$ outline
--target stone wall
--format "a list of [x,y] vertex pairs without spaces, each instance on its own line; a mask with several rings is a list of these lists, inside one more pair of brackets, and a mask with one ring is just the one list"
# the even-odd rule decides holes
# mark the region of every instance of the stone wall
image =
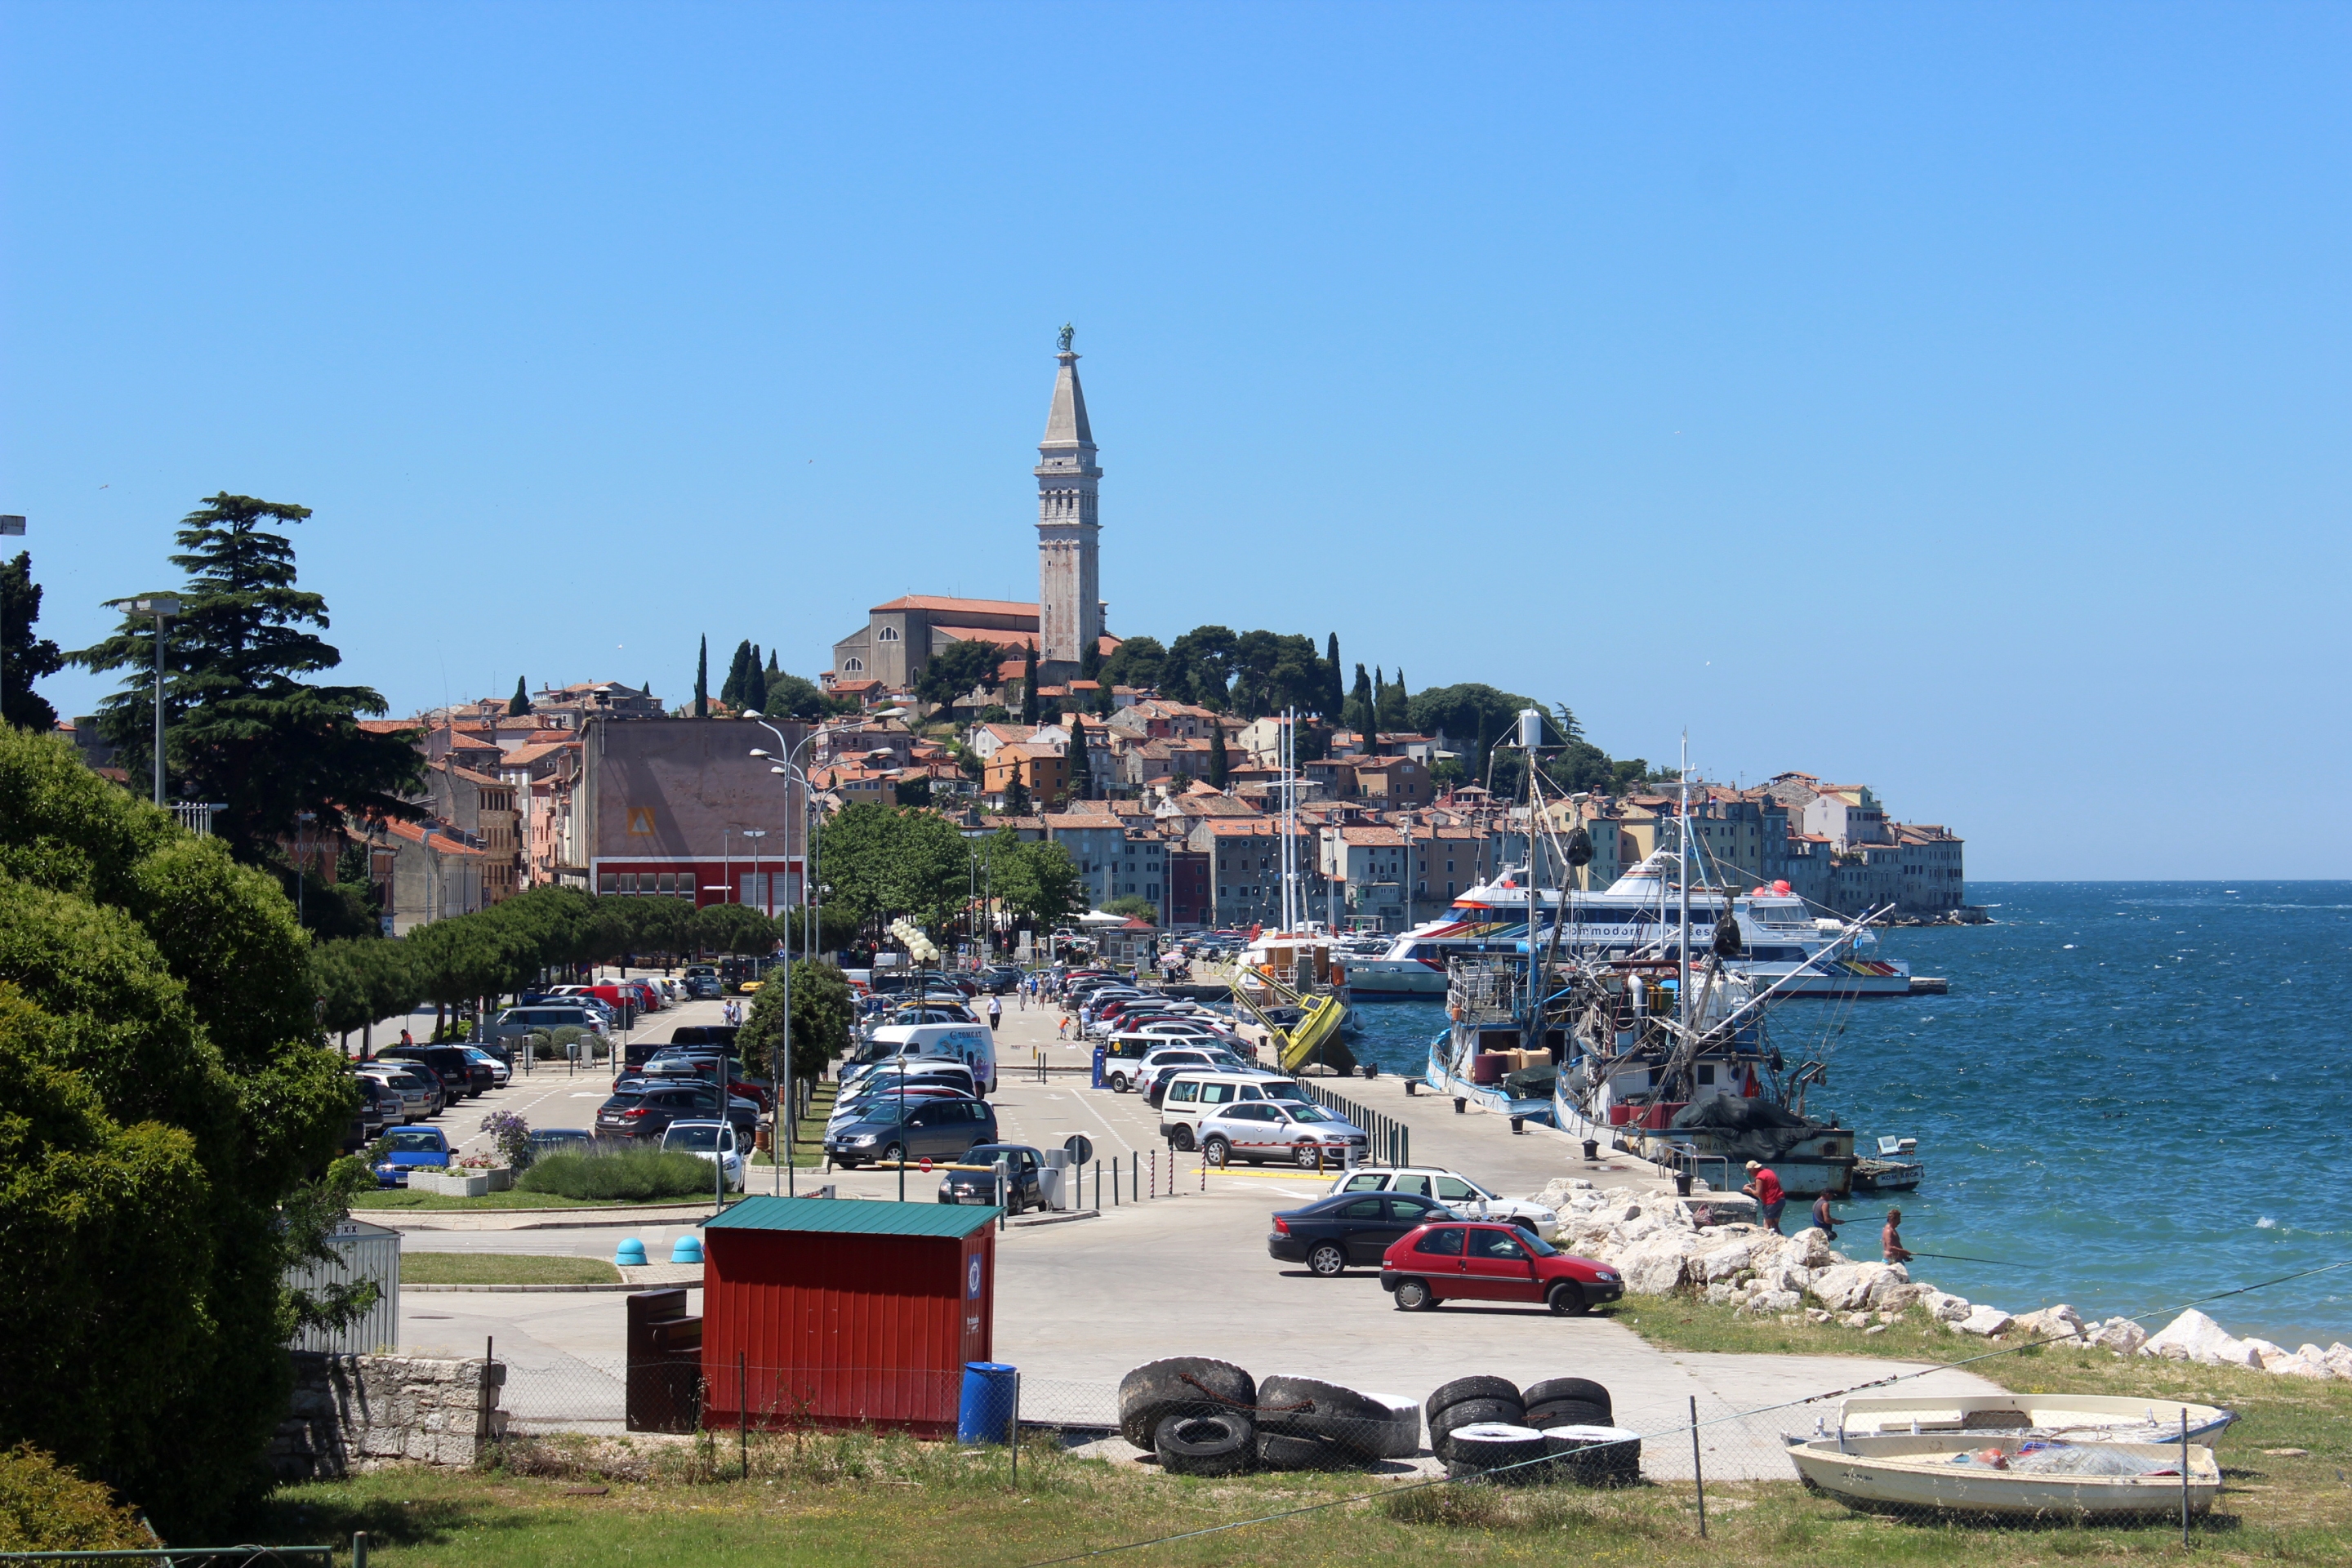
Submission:
[[390,1355],[349,1355],[293,1352],[295,1387],[289,1416],[282,1421],[270,1449],[271,1468],[284,1480],[340,1476],[399,1461],[467,1466],[480,1462],[487,1445],[504,1436],[506,1416],[497,1406],[507,1367],[483,1359],[443,1359]]

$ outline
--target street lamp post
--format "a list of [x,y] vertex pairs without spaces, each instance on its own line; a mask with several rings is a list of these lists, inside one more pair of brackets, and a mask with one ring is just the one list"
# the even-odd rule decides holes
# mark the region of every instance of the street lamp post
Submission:
[[[780,1051],[771,1066],[772,1135],[778,1140],[779,1179],[790,1194],[797,1177],[792,1164],[797,1112],[797,1080],[791,1076],[793,947],[788,933],[784,952]],[[813,868],[807,822],[809,792],[806,776],[793,761],[800,749],[824,731],[825,726],[814,726],[796,742],[792,742],[757,710],[746,710],[741,717],[768,731],[783,749],[783,761],[771,766],[770,773],[784,776],[787,794],[787,822],[791,822],[792,785],[796,778],[800,782],[804,879]],[[763,748],[754,747],[749,752],[753,758],[767,759],[772,755]],[[801,947],[806,952],[809,941],[803,925]],[[787,1095],[793,1101],[788,1116],[784,1102]],[[786,847],[789,865],[789,832]]]
[[153,804],[160,809],[164,804],[164,711],[163,700],[165,620],[182,614],[182,600],[175,595],[157,595],[107,602],[107,607],[118,609],[128,615],[152,616],[156,622],[154,691]]
[[761,902],[762,913],[772,918],[772,901],[768,897],[766,886],[760,870],[759,840],[768,835],[765,829],[740,829],[738,834],[752,841],[751,849],[752,870],[751,877],[753,887],[761,893]]

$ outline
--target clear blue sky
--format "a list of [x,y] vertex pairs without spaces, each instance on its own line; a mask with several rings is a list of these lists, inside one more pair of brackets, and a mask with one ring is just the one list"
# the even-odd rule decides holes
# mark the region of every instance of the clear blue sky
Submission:
[[[2339,794],[2347,773],[2347,186],[2352,11],[2341,6],[223,5],[72,4],[0,10],[0,240],[5,305],[0,510],[26,512],[50,634],[76,647],[107,628],[100,599],[166,584],[170,529],[220,488],[315,507],[299,536],[306,583],[329,595],[346,676],[379,686],[398,710],[555,679],[622,678],[683,699],[700,633],[719,662],[747,636],[811,674],[872,603],[906,590],[1034,597],[1034,464],[1060,323],[1075,321],[1103,463],[1104,587],[1114,631],[1170,637],[1202,621],[1307,633],[1424,686],[1475,679],[1572,706],[1612,752],[1669,759],[1685,725],[1704,769],[1749,780],[1787,767],[1877,784],[1897,815],[1964,833],[1971,877],[2352,876],[2352,827],[2340,809],[2271,816],[2271,801]],[[61,710],[87,712],[101,687],[76,671],[46,687]]]

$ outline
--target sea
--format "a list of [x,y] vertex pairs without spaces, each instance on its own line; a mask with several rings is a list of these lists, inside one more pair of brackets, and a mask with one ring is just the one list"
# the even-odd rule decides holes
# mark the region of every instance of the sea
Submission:
[[[1772,1038],[1791,1063],[1819,1056],[1830,1070],[1806,1108],[1857,1128],[1865,1152],[1881,1134],[1916,1138],[1927,1179],[1901,1203],[1906,1245],[1921,1255],[1912,1277],[2014,1313],[2067,1302],[2088,1319],[2148,1313],[2151,1331],[2192,1303],[2238,1335],[2257,1334],[2288,1346],[2352,1340],[2352,882],[1970,883],[1970,900],[1989,907],[1993,924],[1888,931],[1874,953],[1949,980],[1948,995],[1837,1003],[1791,999],[1771,1014]],[[1363,1005],[1364,1032],[1350,1047],[1386,1070],[1417,1070],[1444,1017],[1437,1001]],[[1874,1258],[1885,1200],[1840,1205],[1848,1255]]]

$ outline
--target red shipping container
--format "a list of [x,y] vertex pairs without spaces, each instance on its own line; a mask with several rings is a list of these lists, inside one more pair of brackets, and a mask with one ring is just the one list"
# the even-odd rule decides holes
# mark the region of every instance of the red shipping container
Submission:
[[963,1363],[992,1359],[996,1206],[752,1196],[705,1225],[704,1426],[876,1426],[930,1436],[951,1436],[956,1428]]

